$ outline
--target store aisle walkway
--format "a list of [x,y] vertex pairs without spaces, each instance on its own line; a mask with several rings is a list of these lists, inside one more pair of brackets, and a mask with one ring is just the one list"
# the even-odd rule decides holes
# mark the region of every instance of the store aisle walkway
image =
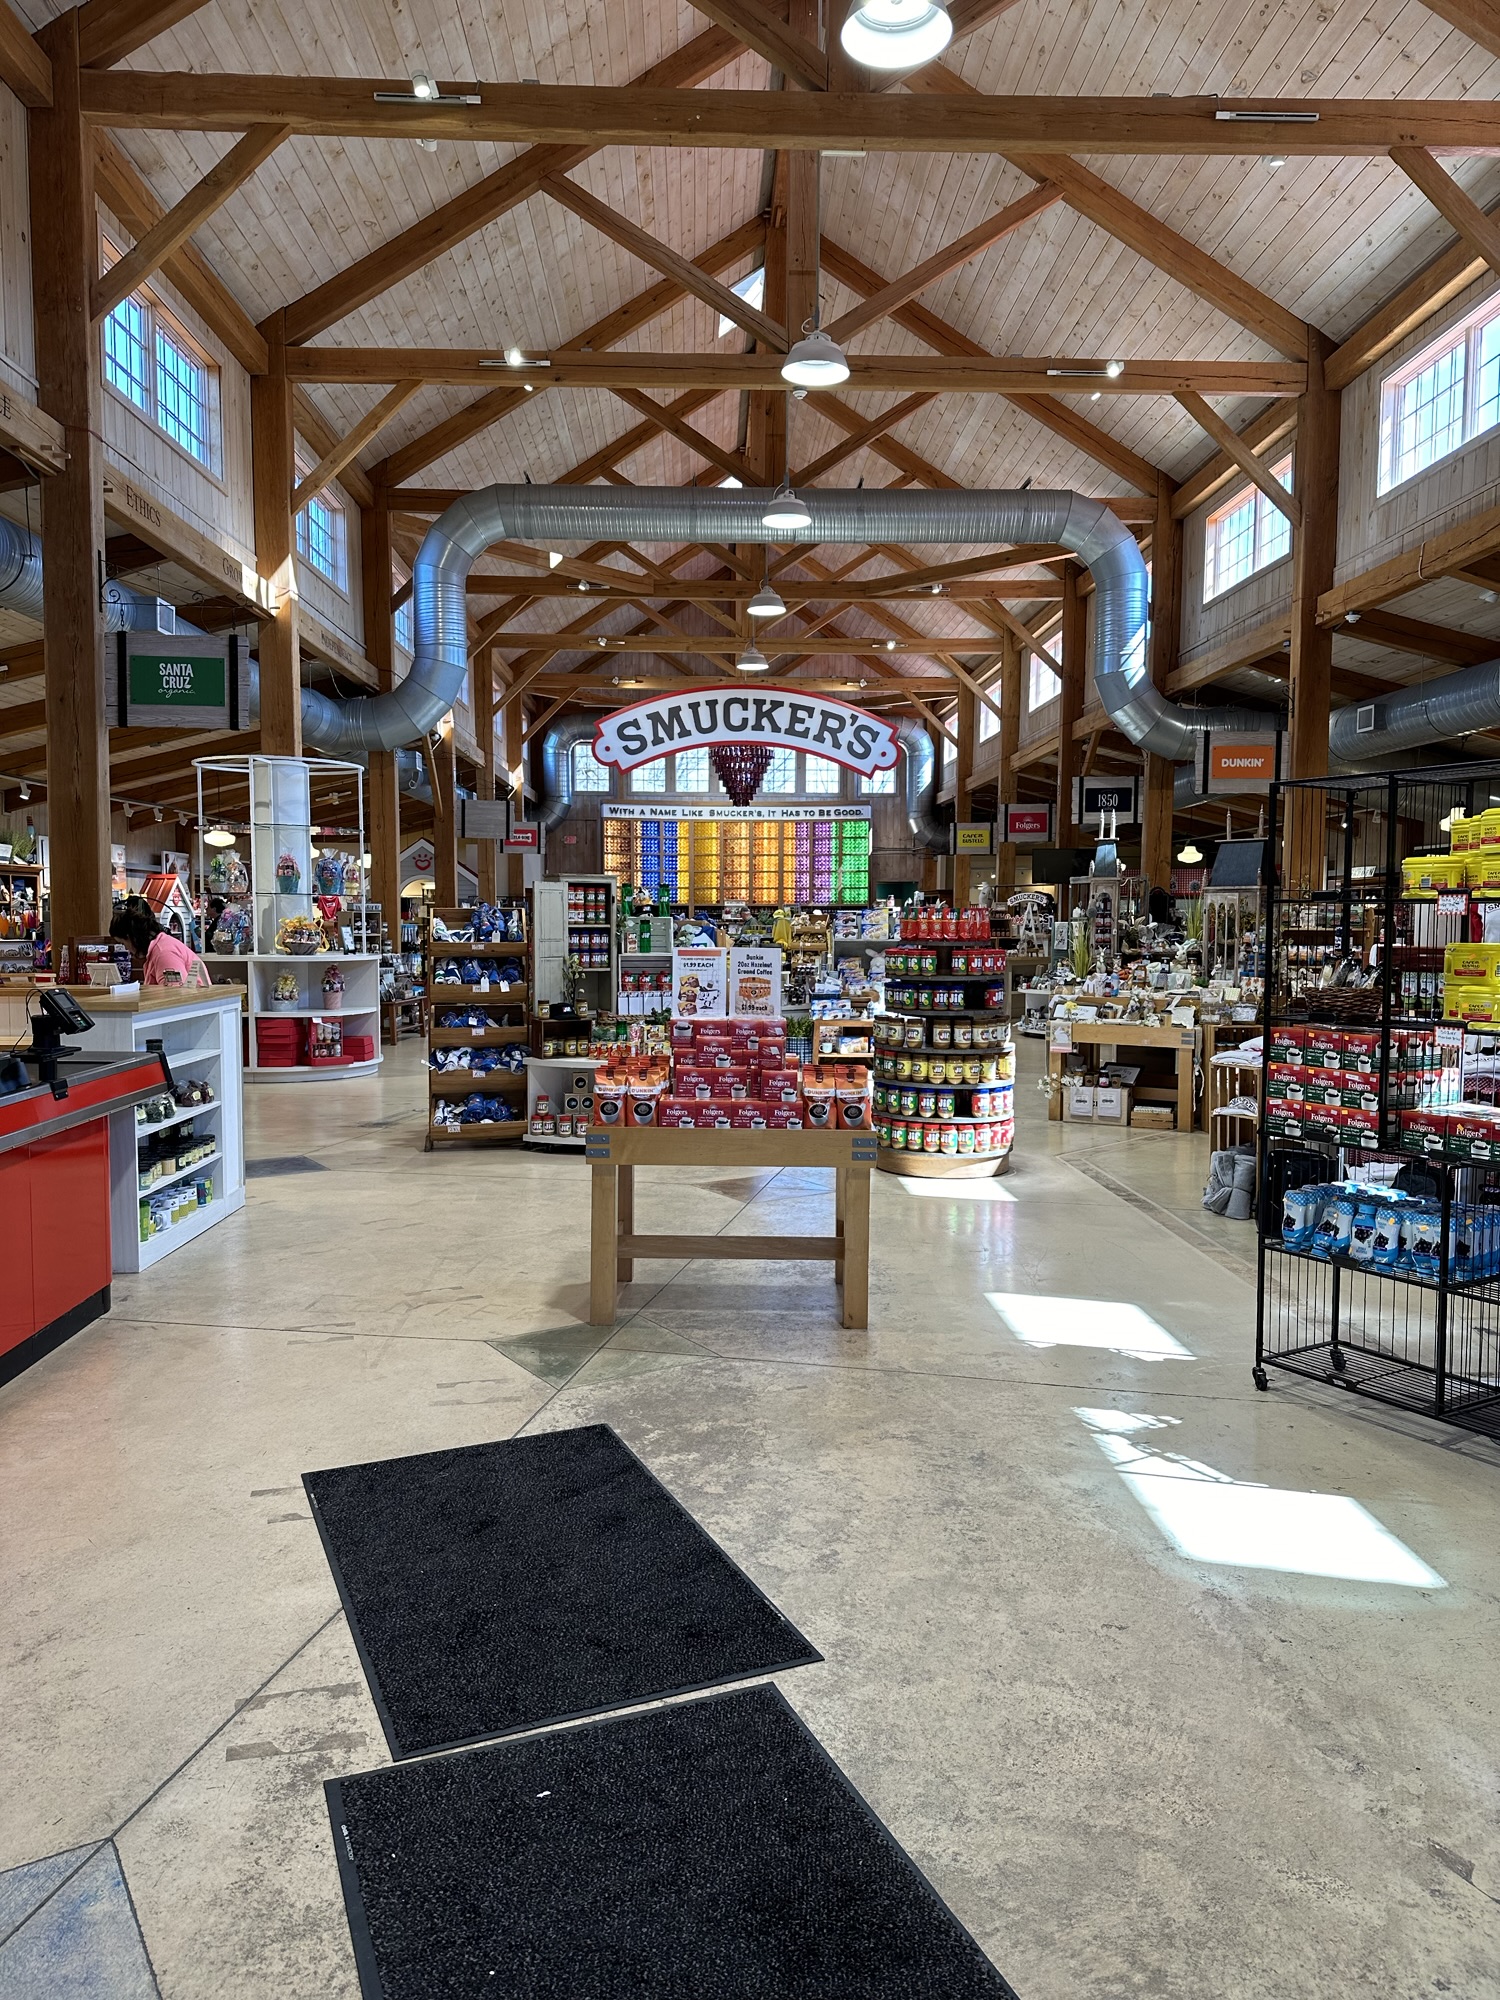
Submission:
[[[785,1679],[783,1691],[1026,2000],[1325,2000],[1500,1996],[1496,1519],[1500,1461],[1493,1447],[1287,1381],[1252,1390],[1252,1234],[1199,1211],[1204,1141],[1046,1124],[1033,1045],[1023,1045],[1015,1170],[1002,1181],[954,1185],[875,1178],[870,1331],[839,1328],[830,1276],[816,1266],[656,1265],[628,1289],[613,1333],[587,1327],[587,1172],[571,1159],[420,1153],[424,1074],[410,1043],[369,1083],[250,1092],[251,1201],[244,1214],[116,1293],[116,1311],[0,1393],[0,1992],[112,2000],[353,2000],[357,1988],[322,1799],[323,1779],[385,1762],[383,1740],[299,1483],[304,1469],[597,1421],[610,1422],[826,1656]],[[758,1234],[827,1229],[832,1190],[817,1173],[641,1175],[639,1227]]]

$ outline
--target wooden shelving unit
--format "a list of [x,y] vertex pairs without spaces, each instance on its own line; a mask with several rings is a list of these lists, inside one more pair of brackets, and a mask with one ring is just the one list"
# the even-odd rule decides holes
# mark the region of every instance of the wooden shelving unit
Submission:
[[[432,1051],[457,1048],[488,1049],[527,1044],[527,1018],[532,992],[532,941],[524,903],[502,904],[508,919],[518,910],[527,935],[520,941],[508,938],[473,944],[434,936],[432,920],[439,920],[449,931],[471,928],[476,911],[463,908],[437,908],[430,912],[424,942],[424,975],[428,1007],[428,1110],[424,1152],[442,1144],[516,1142],[526,1134],[526,1072],[493,1071],[477,1076],[466,1070],[438,1072],[431,1067]],[[500,1123],[473,1123],[454,1127],[433,1122],[436,1106],[444,1100],[464,1099],[476,1094],[501,1098],[514,1108],[515,1116]],[[438,982],[437,971],[446,961],[472,961],[482,966],[517,960],[528,975],[522,983]],[[442,1016],[456,1006],[481,1011],[491,1024],[486,1028],[441,1026]]]

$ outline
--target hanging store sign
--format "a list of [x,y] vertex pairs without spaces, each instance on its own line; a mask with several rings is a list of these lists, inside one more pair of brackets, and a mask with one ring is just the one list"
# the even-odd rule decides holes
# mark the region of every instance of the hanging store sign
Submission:
[[249,656],[239,638],[198,634],[167,637],[155,632],[119,632],[106,639],[106,646],[113,645],[113,720],[117,726],[212,731],[239,730],[249,727]]
[[1050,804],[1030,804],[1026,805],[1007,805],[1004,809],[1004,838],[1007,843],[1050,843],[1052,827],[1052,808]]
[[1200,735],[1195,758],[1195,780],[1199,795],[1265,795],[1280,773],[1280,736],[1273,733],[1261,738],[1207,730]]
[[1074,822],[1081,826],[1091,821],[1116,820],[1132,823],[1138,818],[1138,779],[1099,779],[1080,777],[1073,780]]
[[815,822],[872,820],[872,807],[865,805],[751,804],[743,807],[728,803],[682,801],[663,795],[651,803],[602,804],[601,815],[604,819],[667,821],[796,821]]
[[460,836],[466,839],[503,842],[507,837],[510,807],[506,800],[472,798],[460,800]]
[[628,771],[678,749],[744,743],[789,750],[806,749],[868,777],[895,767],[901,749],[891,723],[845,702],[788,688],[758,688],[752,693],[699,691],[659,695],[603,716],[597,723],[592,753],[598,762]]
[[988,854],[992,851],[994,827],[991,822],[958,822],[953,829],[953,853],[963,855]]

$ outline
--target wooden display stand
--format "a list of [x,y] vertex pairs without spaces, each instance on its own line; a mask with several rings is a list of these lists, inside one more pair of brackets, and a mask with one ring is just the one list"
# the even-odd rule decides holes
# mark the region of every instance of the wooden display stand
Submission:
[[[868,1325],[868,1287],[870,1171],[876,1162],[875,1134],[869,1131],[761,1131],[595,1126],[587,1134],[587,1155],[592,1171],[591,1282],[590,1323],[612,1325],[616,1315],[618,1284],[633,1279],[635,1258],[832,1261],[842,1293],[842,1325],[851,1329]],[[634,1170],[636,1166],[730,1166],[736,1168],[833,1167],[836,1177],[836,1224],[833,1236],[637,1235],[634,1230]]]
[[[437,1144],[519,1142],[528,1128],[523,1114],[499,1124],[445,1127],[434,1124],[431,1109],[436,1100],[470,1095],[475,1091],[509,1098],[527,1091],[526,1072],[489,1072],[478,1078],[466,1071],[433,1072],[429,1063],[433,1048],[489,1048],[528,1041],[524,1017],[532,989],[530,984],[499,986],[436,982],[433,975],[439,961],[473,959],[485,968],[509,958],[530,966],[531,940],[468,943],[433,937],[430,918],[440,918],[447,927],[467,928],[474,920],[473,908],[443,906],[430,911],[424,942],[423,993],[417,1006],[428,1044],[429,1112],[423,1151],[432,1152]],[[487,1030],[438,1026],[440,1011],[471,1005],[487,1014],[491,1024]]]
[[[1194,1128],[1194,1072],[1198,1030],[1171,1025],[1158,1027],[1120,1021],[1075,1021],[1064,1024],[1070,1029],[1073,1047],[1115,1046],[1122,1053],[1129,1049],[1166,1049],[1176,1054],[1176,1088],[1152,1087],[1149,1083],[1132,1087],[1134,1100],[1175,1102],[1178,1133],[1190,1133]],[[1062,1095],[1065,1051],[1052,1047],[1049,1030],[1049,1072],[1058,1084],[1049,1101],[1048,1116],[1053,1122],[1063,1119]]]

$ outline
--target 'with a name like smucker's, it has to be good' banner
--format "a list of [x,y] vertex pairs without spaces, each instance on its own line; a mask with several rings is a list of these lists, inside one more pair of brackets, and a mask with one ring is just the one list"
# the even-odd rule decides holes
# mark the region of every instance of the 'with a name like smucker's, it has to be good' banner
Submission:
[[752,693],[693,691],[656,696],[603,716],[596,726],[593,753],[597,761],[626,772],[679,749],[745,743],[773,749],[809,750],[869,778],[895,766],[901,748],[895,731],[885,719],[841,701],[788,688],[761,688]]

